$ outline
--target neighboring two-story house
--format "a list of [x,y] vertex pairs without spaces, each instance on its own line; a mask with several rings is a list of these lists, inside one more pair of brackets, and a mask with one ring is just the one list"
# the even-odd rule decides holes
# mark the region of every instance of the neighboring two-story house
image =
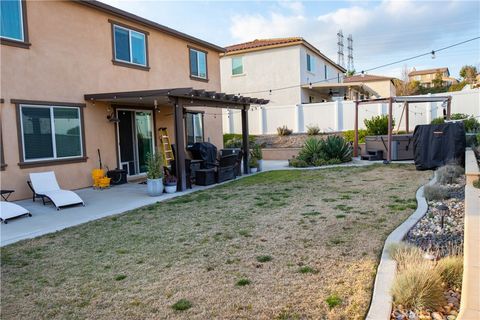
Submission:
[[453,84],[457,84],[459,82],[454,78],[450,76],[449,70],[446,66],[441,68],[428,69],[420,70],[416,70],[414,67],[408,75],[410,81],[418,81],[422,87],[429,88],[434,86],[433,81],[440,72],[442,79],[442,86],[449,86]]
[[[364,84],[369,87],[370,90],[375,98],[385,98],[392,97],[396,96],[396,89],[394,83],[395,78],[391,77],[373,75],[367,74],[369,75],[357,75],[344,78],[344,83],[353,85],[354,84]],[[366,95],[361,94],[358,98],[362,100],[370,97],[370,94]],[[355,100],[357,97],[351,96],[347,98],[350,100]]]
[[179,177],[179,189],[185,189],[185,172],[184,163],[186,146],[198,141],[209,141],[222,148],[222,131],[221,108],[238,108],[246,112],[250,101],[265,102],[216,93],[220,90],[220,65],[219,54],[225,52],[223,48],[97,1],[38,1],[10,0],[1,2],[1,111],[0,116],[1,134],[1,188],[15,190],[12,200],[31,196],[26,183],[29,173],[54,170],[62,188],[76,189],[92,185],[91,170],[99,166],[98,150],[101,154],[104,167],[125,169],[132,178],[145,176],[147,155],[161,145],[158,128],[168,128],[172,143],[177,145],[177,173]]
[[323,92],[312,84],[327,83],[342,83],[346,70],[334,62],[312,45],[302,38],[298,37],[291,38],[259,39],[249,42],[237,44],[226,47],[226,52],[222,55],[220,63],[221,67],[221,83],[223,91],[250,95],[251,96],[268,97],[270,101],[269,106],[284,105],[293,105],[301,103],[310,103],[326,101],[332,98],[327,87]]

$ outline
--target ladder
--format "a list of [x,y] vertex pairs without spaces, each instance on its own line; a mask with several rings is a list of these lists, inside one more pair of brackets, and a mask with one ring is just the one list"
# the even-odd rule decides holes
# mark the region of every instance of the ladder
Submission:
[[160,140],[161,149],[164,163],[165,166],[167,166],[171,163],[169,162],[174,160],[174,156],[168,133],[167,128],[159,128]]

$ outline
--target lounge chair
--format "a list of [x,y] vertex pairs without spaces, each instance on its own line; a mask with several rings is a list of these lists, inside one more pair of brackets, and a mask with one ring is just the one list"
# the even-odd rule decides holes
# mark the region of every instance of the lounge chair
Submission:
[[[44,200],[44,198],[48,198],[55,206],[59,211],[60,207],[78,204],[84,205],[83,200],[74,192],[67,190],[60,189],[53,170],[49,172],[35,173],[30,173],[30,185],[34,193],[33,198],[40,197]],[[42,202],[45,204],[45,201]]]
[[26,209],[14,203],[9,202],[5,201],[0,201],[0,221],[6,224],[7,224],[7,219],[9,219],[25,215],[32,216],[30,212]]

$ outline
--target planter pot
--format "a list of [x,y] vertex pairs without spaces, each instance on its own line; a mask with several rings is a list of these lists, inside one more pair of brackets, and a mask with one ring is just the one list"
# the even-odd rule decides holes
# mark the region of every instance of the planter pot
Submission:
[[259,171],[263,171],[263,160],[258,160],[258,168],[257,166],[258,170]]
[[177,190],[177,185],[175,184],[166,184],[165,187],[165,192],[169,194],[171,193],[175,193]]
[[147,179],[147,192],[149,196],[158,196],[162,195],[164,187],[163,186],[163,179],[161,178],[157,179]]
[[257,171],[257,167],[251,167],[250,169],[250,173],[256,173]]

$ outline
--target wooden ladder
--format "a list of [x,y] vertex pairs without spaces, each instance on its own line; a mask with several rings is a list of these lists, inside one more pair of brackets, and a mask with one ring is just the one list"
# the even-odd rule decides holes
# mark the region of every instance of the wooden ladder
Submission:
[[169,162],[174,160],[174,156],[168,133],[167,128],[159,128],[160,140],[161,149],[164,163],[165,166],[167,166],[171,163]]

